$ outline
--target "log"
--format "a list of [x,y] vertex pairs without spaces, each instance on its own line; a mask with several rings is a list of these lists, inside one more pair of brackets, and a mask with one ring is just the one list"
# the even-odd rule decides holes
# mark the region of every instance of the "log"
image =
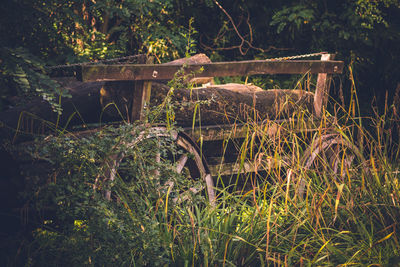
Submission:
[[[201,53],[202,54],[197,54],[191,57],[178,59],[167,63],[162,64],[164,65],[172,65],[193,64],[212,63],[212,62],[209,57],[208,58],[205,54]],[[201,77],[197,78],[192,78],[187,82],[198,85],[210,83],[208,84],[214,84],[214,80],[213,77]]]
[[[231,124],[236,123],[249,121],[247,120],[260,122],[266,119],[274,120],[288,118],[293,112],[305,109],[312,112],[313,104],[313,93],[300,90],[286,90],[282,89],[264,90],[253,85],[233,84],[215,85],[204,87],[193,88],[192,90],[186,89],[176,89],[173,93],[172,100],[175,106],[175,119],[179,126],[191,126],[194,122],[199,125],[201,116],[201,125]],[[161,105],[170,89],[166,86],[159,83],[153,83],[152,89],[151,106]],[[195,109],[197,109],[195,118],[194,119]]]
[[[202,87],[198,87],[191,89],[175,89],[172,99],[175,107],[175,118],[178,125],[185,126],[192,126],[194,113],[197,105],[200,112],[196,111],[196,125],[199,125],[201,115],[201,125],[229,124],[237,122],[245,122],[248,120],[255,120],[260,122],[266,119],[285,119],[296,110],[300,110],[303,107],[312,113],[313,99],[313,93],[300,90],[281,89],[265,90],[250,84],[247,85],[230,83],[222,85],[209,85]],[[102,102],[103,106],[107,103],[114,101],[116,105],[108,105],[105,112],[114,120],[121,119],[121,113],[125,114],[125,111],[130,109],[130,98],[131,94],[129,89],[134,88],[134,82],[125,81],[120,83],[105,83],[102,89]],[[170,89],[168,86],[162,83],[152,82],[150,106],[154,107],[162,104]]]
[[40,134],[45,134],[55,130],[57,124],[58,130],[62,130],[66,127],[80,124],[95,123],[99,123],[102,113],[102,108],[100,102],[100,89],[103,84],[102,82],[84,83],[76,81],[74,78],[61,78],[57,79],[64,88],[68,89],[73,98],[62,98],[62,104],[63,112],[59,119],[57,113],[53,112],[51,107],[48,102],[39,97],[33,98],[29,103],[22,105],[13,107],[0,113],[0,143],[4,142],[5,140],[14,141],[18,141],[14,137],[18,137],[20,141],[30,140],[34,136]]

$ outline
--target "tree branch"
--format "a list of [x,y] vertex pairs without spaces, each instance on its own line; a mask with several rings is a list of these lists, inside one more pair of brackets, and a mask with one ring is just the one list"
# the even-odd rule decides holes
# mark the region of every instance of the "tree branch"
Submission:
[[[250,36],[250,40],[248,40],[239,32],[238,27],[235,23],[233,19],[230,15],[222,6],[217,0],[213,0],[213,1],[222,11],[227,17],[232,25],[234,30],[236,34],[240,39],[241,41],[239,45],[237,45],[229,47],[217,48],[213,48],[202,43],[201,39],[200,38],[200,43],[205,49],[210,50],[229,50],[238,49],[241,54],[242,55],[246,55],[249,50],[252,49],[259,51],[263,53],[267,52],[273,49],[276,50],[291,50],[288,48],[278,48],[274,46],[270,45],[269,47],[265,49],[253,46],[253,33],[252,28],[250,22],[250,14],[247,10],[247,17],[246,22],[248,26],[249,30],[249,34],[244,36]],[[217,37],[217,38],[221,38],[221,32],[220,32]],[[247,45],[247,47],[244,46]]]

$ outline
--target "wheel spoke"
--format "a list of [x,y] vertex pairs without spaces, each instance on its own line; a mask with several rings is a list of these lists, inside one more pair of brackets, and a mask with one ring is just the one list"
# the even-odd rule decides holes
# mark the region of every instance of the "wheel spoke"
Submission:
[[156,155],[155,160],[156,164],[156,168],[153,173],[154,177],[159,177],[160,175],[159,164],[161,161],[161,156],[160,152],[157,152]]
[[179,175],[182,171],[186,163],[187,163],[188,157],[186,154],[182,154],[184,155],[181,155],[177,162],[177,165],[176,170]]
[[213,205],[214,207],[216,198],[215,196],[213,180],[212,179],[211,174],[207,174],[204,179],[206,183],[207,187],[208,195],[209,200],[211,204],[212,205]]

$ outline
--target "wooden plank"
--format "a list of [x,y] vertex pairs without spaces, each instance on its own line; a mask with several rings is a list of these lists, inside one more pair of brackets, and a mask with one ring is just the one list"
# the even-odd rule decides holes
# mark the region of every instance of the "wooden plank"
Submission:
[[259,172],[277,168],[284,163],[288,159],[286,158],[279,160],[273,158],[269,158],[264,160],[257,165],[253,162],[245,161],[242,165],[237,162],[227,163],[223,163],[216,165],[209,165],[209,169],[212,177],[217,177],[220,175],[225,176],[235,175],[239,173],[243,174],[244,173]]
[[[149,103],[150,102],[151,90],[151,81],[136,80],[135,82],[133,96],[131,112],[131,118],[132,122],[138,120],[143,120],[144,118],[144,113],[143,113],[145,105]],[[149,57],[148,59],[147,57],[146,63],[151,64],[152,64],[154,59],[153,57]]]
[[[239,165],[241,164],[235,163],[225,163],[217,165],[209,165],[209,169],[212,176],[215,177],[219,176],[219,175],[223,176],[228,175],[232,175],[240,173],[244,173],[255,172],[255,166],[252,164],[248,162],[244,162],[242,166]],[[258,169],[256,169],[261,171],[262,167],[260,164]]]
[[[323,110],[326,107],[329,95],[329,91],[331,80],[331,75],[327,73],[319,73],[318,75],[315,94],[314,97],[314,112],[317,117],[320,118]],[[325,54],[321,56],[321,61],[328,62],[329,60],[333,60],[335,55],[333,54]]]
[[[194,77],[213,77],[236,76],[241,76],[259,74],[303,74],[308,72],[313,74],[318,73],[341,73],[343,69],[343,61],[337,61],[302,60],[296,61],[275,61],[254,60],[250,61],[222,62],[199,64],[190,64],[186,65],[186,73],[196,73]],[[81,77],[83,82],[94,81],[133,80],[148,80],[152,81],[161,80],[168,80],[173,78],[175,73],[182,68],[182,65],[148,64],[125,64],[123,65],[107,65],[85,66],[81,66]]]
[[143,116],[143,109],[145,101],[146,96],[145,95],[144,85],[144,81],[135,81],[134,86],[132,102],[131,111],[131,122],[133,122],[137,120],[142,120]]
[[233,139],[240,138],[245,138],[249,132],[253,133],[255,130],[260,136],[267,135],[273,139],[279,130],[284,134],[286,132],[313,132],[317,130],[315,126],[315,121],[311,120],[301,121],[290,119],[285,119],[283,120],[271,120],[255,125],[242,124],[222,125],[213,125],[191,128],[193,127],[186,127],[182,130],[194,140],[212,141]]
[[200,140],[201,137],[203,141],[228,140],[226,139],[240,138],[245,137],[248,130],[248,126],[240,124],[235,125],[214,125],[198,127],[193,128],[189,127],[183,129],[185,133],[186,133],[194,139],[192,140]]

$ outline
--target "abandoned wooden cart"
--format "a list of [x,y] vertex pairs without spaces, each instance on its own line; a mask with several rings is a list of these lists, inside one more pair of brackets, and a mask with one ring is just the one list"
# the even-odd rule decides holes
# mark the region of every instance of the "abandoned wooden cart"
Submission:
[[[333,60],[334,55],[326,53],[318,53],[311,56],[319,56],[321,60],[311,60],[287,58],[271,60],[257,60],[226,62],[212,62],[203,54],[162,64],[152,64],[152,59],[145,56],[129,57],[128,62],[115,62],[111,60],[97,64],[84,64],[56,67],[50,70],[53,76],[73,76],[80,79],[71,85],[72,99],[63,102],[63,117],[59,118],[53,114],[48,106],[36,102],[23,109],[15,108],[0,114],[2,137],[7,135],[6,128],[17,128],[20,134],[23,127],[27,132],[39,132],[42,124],[34,124],[29,120],[25,120],[23,115],[28,113],[38,118],[44,118],[55,123],[70,126],[77,123],[76,117],[83,118],[85,122],[98,122],[100,117],[105,121],[111,122],[124,120],[141,124],[143,131],[126,146],[139,146],[143,140],[169,137],[183,153],[173,159],[177,173],[185,172],[193,178],[205,182],[209,199],[212,203],[215,199],[214,181],[217,176],[228,176],[233,174],[255,172],[268,161],[258,165],[248,161],[236,163],[235,148],[223,147],[227,140],[235,140],[240,143],[250,133],[249,121],[261,129],[260,135],[272,138],[282,131],[286,123],[293,123],[294,119],[292,115],[300,109],[306,109],[317,121],[327,104],[332,75],[342,73],[344,62]],[[212,84],[215,77],[262,75],[264,74],[284,74],[317,75],[314,91],[281,89],[265,90],[250,84]],[[182,130],[169,132],[165,125],[151,124],[147,119],[146,114],[148,108],[160,105],[170,93],[170,87],[165,83],[171,79],[178,80],[171,99],[178,103],[182,103],[174,112],[176,125]],[[108,162],[108,168],[104,178],[113,180],[119,174],[118,167],[124,159],[124,153],[111,156]],[[336,145],[352,146],[328,132],[319,139],[320,146],[314,149],[322,151]],[[304,161],[305,168],[311,166],[317,155],[313,152]],[[76,107],[80,108],[80,116],[72,116]],[[198,84],[190,90],[184,86],[192,83]],[[111,192],[107,191],[105,196],[111,199]],[[13,132],[8,139],[16,137]],[[161,154],[154,159],[160,161]],[[311,126],[307,131],[315,131]],[[192,191],[200,190],[192,187]],[[17,121],[18,125],[11,125]],[[299,131],[306,131],[304,127]],[[157,175],[157,170],[152,174]]]
[[[164,64],[149,64],[152,60],[144,57],[138,59],[139,63],[148,64],[101,64],[76,66],[71,70],[82,82],[106,82],[101,89],[102,106],[107,105],[107,97],[117,102],[125,101],[125,107],[119,106],[131,122],[142,121],[144,129],[137,139],[126,145],[131,146],[139,145],[143,139],[171,136],[166,127],[158,125],[149,126],[145,120],[145,107],[159,104],[168,93],[169,89],[164,82],[175,78],[176,73],[190,74],[188,79],[203,85],[189,90],[185,88],[176,88],[173,93],[176,101],[208,101],[201,110],[201,120],[196,114],[198,107],[188,105],[182,107],[175,112],[175,120],[184,130],[172,133],[172,137],[177,146],[187,152],[176,158],[176,170],[179,174],[187,166],[192,177],[197,177],[205,181],[209,199],[212,203],[215,199],[213,176],[228,175],[233,173],[254,171],[256,167],[249,163],[239,166],[236,162],[215,161],[215,155],[199,148],[198,143],[216,142],[229,139],[240,139],[248,135],[248,127],[244,122],[249,119],[263,126],[266,135],[274,135],[282,124],[291,120],[290,113],[297,109],[300,105],[307,108],[318,118],[326,107],[332,74],[342,74],[343,62],[333,60],[334,55],[326,53],[317,53],[321,60],[289,60],[285,59],[269,60],[255,60],[231,62],[211,62],[204,59],[204,55],[198,55],[188,59],[179,60]],[[234,84],[212,85],[212,77],[247,76],[258,74],[318,74],[314,93],[303,90],[262,90],[255,86]],[[124,155],[115,155],[110,161],[106,179],[113,180],[117,174],[119,165]],[[325,148],[337,142],[330,134],[322,138]],[[65,74],[65,70],[57,70],[59,75]],[[106,196],[110,199],[110,191]]]

